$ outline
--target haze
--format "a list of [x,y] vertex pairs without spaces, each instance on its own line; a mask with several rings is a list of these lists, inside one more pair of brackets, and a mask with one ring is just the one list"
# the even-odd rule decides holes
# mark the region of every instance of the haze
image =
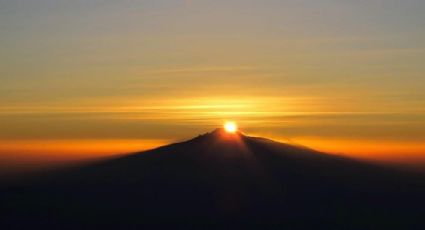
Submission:
[[236,121],[242,130],[250,134],[308,146],[320,150],[371,160],[387,161],[403,164],[425,165],[425,43],[424,16],[425,2],[420,0],[339,0],[272,0],[264,1],[242,0],[119,0],[73,0],[0,0],[0,167],[22,166],[44,162],[94,158],[141,150],[184,139],[212,130],[227,120]]

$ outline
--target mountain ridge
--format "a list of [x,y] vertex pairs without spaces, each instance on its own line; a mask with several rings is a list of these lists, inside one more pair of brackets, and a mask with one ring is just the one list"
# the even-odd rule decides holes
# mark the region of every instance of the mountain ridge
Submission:
[[10,214],[6,218],[8,224],[24,223],[33,224],[49,223],[62,228],[64,223],[73,222],[72,226],[79,227],[87,225],[104,227],[117,226],[137,227],[144,224],[155,225],[162,223],[179,224],[187,222],[199,224],[246,224],[261,225],[276,224],[282,226],[302,220],[308,223],[318,223],[326,227],[335,227],[347,229],[372,225],[384,226],[389,220],[404,227],[423,214],[423,195],[425,191],[424,178],[398,172],[346,158],[278,142],[259,137],[250,137],[240,132],[232,134],[221,129],[217,129],[212,132],[201,135],[187,141],[176,143],[150,150],[73,169],[54,175],[35,185],[10,188],[2,191],[3,211]]

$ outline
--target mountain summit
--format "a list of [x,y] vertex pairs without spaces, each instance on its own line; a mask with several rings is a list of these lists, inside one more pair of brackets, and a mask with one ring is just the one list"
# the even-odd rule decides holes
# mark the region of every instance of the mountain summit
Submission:
[[188,141],[174,144],[54,174],[30,185],[3,188],[1,199],[4,223],[10,226],[18,225],[26,227],[46,224],[50,228],[69,226],[79,228],[87,226],[108,228],[113,227],[136,227],[163,224],[173,225],[188,224],[199,225],[265,225],[294,226],[309,229],[313,227],[351,229],[387,225],[405,227],[416,218],[421,218],[423,213],[425,185],[422,177],[316,151],[303,147],[280,143],[263,138],[247,136],[240,132],[228,133],[221,128]]

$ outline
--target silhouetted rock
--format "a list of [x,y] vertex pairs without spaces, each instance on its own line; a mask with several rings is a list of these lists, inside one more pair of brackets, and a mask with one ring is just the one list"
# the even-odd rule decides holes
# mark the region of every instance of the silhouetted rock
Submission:
[[30,227],[59,228],[79,228],[88,227],[125,229],[134,227],[166,225],[170,228],[180,226],[200,228],[211,227],[257,227],[261,229],[264,225],[308,229],[369,229],[396,228],[405,229],[420,226],[424,215],[425,186],[423,176],[393,170],[315,151],[307,148],[279,143],[262,138],[245,136],[241,133],[229,134],[218,128],[213,132],[195,138],[186,142],[169,145],[152,150],[65,171],[46,176],[36,182],[1,189],[2,224],[9,227],[26,229]]

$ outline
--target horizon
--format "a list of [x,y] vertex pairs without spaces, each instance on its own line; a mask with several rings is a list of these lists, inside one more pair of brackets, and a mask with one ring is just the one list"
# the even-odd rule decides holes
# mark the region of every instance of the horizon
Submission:
[[[268,140],[289,145],[296,147],[307,148],[317,152],[317,154],[323,153],[355,160],[359,160],[378,165],[384,165],[413,172],[425,173],[423,166],[425,160],[423,155],[419,155],[417,161],[412,161],[412,158],[404,159],[400,159],[399,153],[394,156],[388,156],[388,152],[373,151],[373,156],[369,150],[364,151],[363,147],[358,147],[365,152],[360,151],[355,154],[335,151],[330,151],[335,148],[326,149],[324,148],[316,148],[286,139],[287,140],[280,140],[272,139],[257,135],[246,133],[243,129],[239,129],[238,124],[232,121],[223,123],[222,127],[217,127],[211,130],[200,133],[184,139],[165,142],[158,141],[149,146],[136,140],[130,141],[122,141],[112,142],[108,140],[104,142],[100,141],[94,142],[88,141],[85,145],[81,146],[81,141],[73,142],[58,140],[54,141],[37,148],[37,144],[25,142],[28,146],[11,153],[17,154],[13,157],[7,159],[8,155],[3,156],[4,163],[0,161],[0,176],[24,175],[27,173],[41,171],[48,171],[70,166],[83,164],[132,155],[138,154],[179,143],[184,143],[196,139],[197,137],[212,134],[217,132],[225,138],[224,134],[257,138],[264,138]],[[228,127],[229,122],[236,127]],[[80,144],[75,148],[69,146]],[[58,153],[58,149],[62,149],[63,152]],[[126,152],[121,150],[126,148]]]
[[254,0],[211,1],[167,0],[160,1],[100,0],[87,1],[45,0],[23,0],[19,1],[0,1],[0,27],[3,31],[0,46],[0,170],[24,171],[33,167],[44,167],[116,156],[130,152],[141,151],[184,140],[221,126],[226,121],[234,121],[246,133],[282,142],[303,145],[321,151],[363,160],[421,169],[425,169],[425,67],[422,62],[425,58],[425,33],[423,29],[425,2],[420,0],[399,1],[395,0],[359,2],[354,0],[335,1],[300,0],[258,2]]

